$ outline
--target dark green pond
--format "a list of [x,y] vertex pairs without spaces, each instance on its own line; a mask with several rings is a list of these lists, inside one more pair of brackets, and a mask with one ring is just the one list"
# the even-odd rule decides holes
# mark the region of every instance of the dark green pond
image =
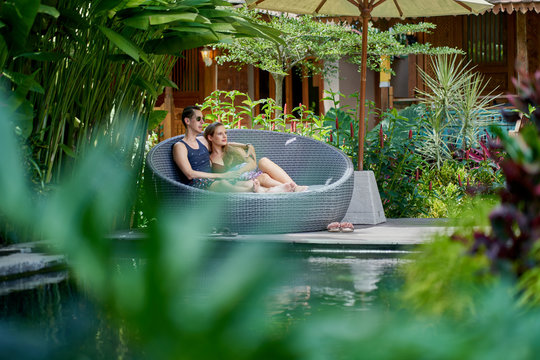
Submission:
[[[8,282],[0,282],[0,348],[7,357],[21,359],[52,358],[70,358],[74,348],[92,358],[133,358],[124,336],[121,324],[111,321],[104,310],[96,308],[86,292],[73,284],[67,272],[56,272]],[[272,299],[268,310],[273,322],[289,322],[303,319],[316,312],[328,309],[356,312],[367,311],[373,306],[388,308],[392,306],[394,291],[402,285],[399,267],[403,262],[404,251],[375,251],[312,250],[308,251],[290,251],[283,255],[276,264],[282,268],[285,275],[271,287]],[[207,274],[201,274],[199,285],[204,291],[198,291],[197,296],[187,301],[204,301]],[[216,256],[208,262],[208,274],[224,260],[221,256]],[[118,262],[126,264],[142,261],[126,258]]]

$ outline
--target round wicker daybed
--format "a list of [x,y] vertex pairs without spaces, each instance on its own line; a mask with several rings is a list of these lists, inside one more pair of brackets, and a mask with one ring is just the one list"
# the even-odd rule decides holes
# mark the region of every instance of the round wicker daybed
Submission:
[[198,211],[201,219],[216,228],[227,227],[231,232],[245,233],[283,233],[317,231],[324,230],[329,223],[342,220],[349,206],[353,189],[353,166],[351,160],[342,152],[328,144],[299,135],[257,130],[236,129],[228,131],[228,138],[230,142],[249,143],[254,145],[258,159],[267,157],[282,167],[298,185],[313,185],[306,192],[273,194],[247,193],[218,193],[198,189],[182,184],[178,174],[179,170],[173,161],[172,154],[172,147],[183,135],[168,139],[158,144],[148,153],[146,161],[145,180],[151,196],[162,202],[162,206],[179,211]]

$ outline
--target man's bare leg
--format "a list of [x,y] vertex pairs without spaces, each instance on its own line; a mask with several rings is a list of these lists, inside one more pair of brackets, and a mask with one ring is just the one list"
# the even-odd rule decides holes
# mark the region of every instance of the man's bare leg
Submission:
[[210,184],[209,190],[219,192],[254,192],[254,185],[253,181],[240,182],[234,185],[224,180],[216,180],[211,186]]

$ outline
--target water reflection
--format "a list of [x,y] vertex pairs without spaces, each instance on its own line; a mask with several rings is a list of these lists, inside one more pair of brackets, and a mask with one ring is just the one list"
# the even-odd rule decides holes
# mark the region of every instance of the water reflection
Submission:
[[329,256],[320,254],[310,255],[301,260],[296,271],[288,276],[283,285],[276,289],[275,300],[277,307],[274,311],[274,315],[281,314],[287,317],[295,317],[302,318],[308,315],[313,311],[321,311],[326,308],[339,309],[346,311],[362,311],[367,310],[373,306],[378,305],[378,301],[384,302],[384,289],[394,289],[400,284],[399,267],[404,261],[399,254],[384,254],[378,253],[346,256],[333,254]]
[[[101,310],[95,309],[92,300],[83,289],[78,289],[70,282],[66,272],[58,272],[0,284],[0,316],[0,349],[4,344],[20,342],[21,327],[29,336],[28,346],[20,345],[16,348],[31,351],[32,341],[40,338],[46,346],[35,349],[35,353],[44,354],[43,358],[62,358],[59,354],[67,354],[76,346],[85,356],[107,358],[107,354],[115,354],[110,358],[133,358],[135,351],[125,338],[123,324],[112,322],[108,315]],[[373,253],[300,251],[295,253],[282,254],[276,263],[286,275],[273,286],[266,304],[270,316],[278,325],[291,323],[305,318],[316,312],[330,309],[341,311],[366,311],[374,306],[389,303],[388,294],[400,286],[399,265],[404,261],[399,253]],[[220,266],[228,257],[228,251],[218,251],[210,258],[196,283],[192,293],[186,298],[187,302],[205,301],[216,272],[220,272]],[[118,260],[118,266],[136,270],[145,266],[145,259],[124,258]]]

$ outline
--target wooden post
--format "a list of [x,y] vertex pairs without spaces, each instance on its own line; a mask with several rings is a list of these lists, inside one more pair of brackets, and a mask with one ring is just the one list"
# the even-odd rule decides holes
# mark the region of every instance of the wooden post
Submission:
[[[526,17],[527,17],[526,13],[524,14],[517,10],[516,15],[516,28],[517,46],[517,50],[516,67],[518,71],[518,80],[521,76],[521,73],[528,73],[529,69],[528,68],[527,40]],[[511,41],[511,39],[508,40]]]
[[363,171],[364,144],[365,130],[365,110],[366,88],[367,57],[367,41],[370,13],[369,0],[364,0],[364,3],[359,2],[359,6],[362,16],[362,42],[361,65],[361,69],[360,106],[358,140],[358,170]]
[[417,86],[417,56],[413,54],[409,54],[408,57],[408,97],[411,98],[415,97],[415,89]]
[[390,89],[391,74],[390,71],[390,61],[389,56],[383,55],[381,58],[381,71],[379,74],[380,81],[379,82],[381,102],[380,106],[381,114],[385,112],[389,108],[391,107],[391,103],[389,97],[390,93],[389,89]]
[[172,87],[165,87],[165,97],[163,107],[168,113],[162,124],[162,130],[159,135],[160,140],[168,139],[168,138],[172,137],[174,124],[175,114],[174,100],[173,95],[173,91]]

